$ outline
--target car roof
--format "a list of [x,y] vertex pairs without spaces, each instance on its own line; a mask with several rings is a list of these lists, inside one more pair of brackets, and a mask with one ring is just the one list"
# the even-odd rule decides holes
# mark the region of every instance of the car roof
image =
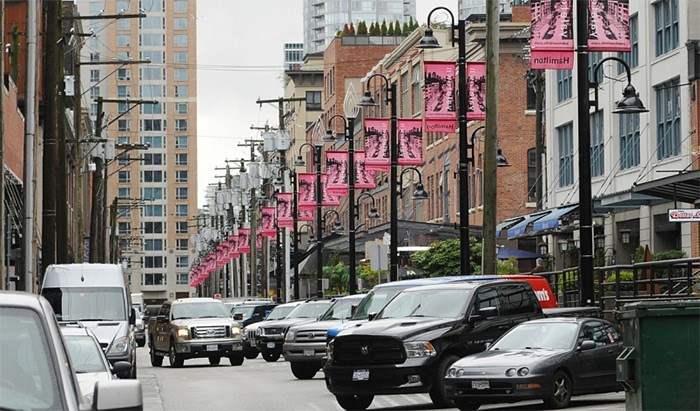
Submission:
[[89,336],[94,337],[94,335],[89,329],[78,324],[62,324],[60,328],[61,333],[65,336]]
[[600,318],[588,317],[547,317],[549,318],[544,318],[527,321],[528,324],[537,323],[582,323],[588,321],[595,321],[608,322]]
[[174,304],[189,303],[196,303],[217,302],[221,302],[221,300],[207,297],[195,297],[193,298],[186,298],[174,300],[172,303]]
[[464,281],[476,281],[495,280],[500,278],[499,276],[491,275],[465,275],[463,276],[454,276],[432,277],[396,281],[375,285],[374,289],[389,287],[411,287],[446,283]]
[[44,298],[37,295],[24,292],[14,291],[0,291],[1,298],[0,299],[0,306],[13,306],[27,308],[31,308],[38,311],[42,311],[41,305],[40,298]]
[[[484,284],[484,281],[464,280],[459,280],[452,282],[440,283],[436,284],[412,287],[403,291],[412,291],[428,290],[451,289],[464,289],[466,290],[475,289]],[[523,280],[523,282],[511,280],[500,280],[496,279],[488,283],[490,284],[503,283],[507,283],[511,284],[516,283],[525,283]]]

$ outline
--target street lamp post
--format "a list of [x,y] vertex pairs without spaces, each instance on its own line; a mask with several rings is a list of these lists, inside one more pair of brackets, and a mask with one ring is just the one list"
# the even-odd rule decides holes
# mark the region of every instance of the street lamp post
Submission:
[[[582,306],[592,304],[594,300],[594,287],[593,268],[594,264],[593,245],[592,207],[590,129],[590,107],[594,106],[597,111],[597,72],[605,61],[614,60],[622,64],[626,70],[628,83],[623,93],[623,99],[617,103],[617,108],[612,112],[618,114],[626,114],[639,113],[648,111],[639,99],[635,89],[631,84],[631,70],[625,61],[616,57],[608,57],[600,61],[594,68],[593,72],[594,80],[589,83],[588,72],[589,59],[588,42],[589,36],[588,13],[588,2],[576,1],[577,56],[577,93],[578,115],[578,145],[579,159],[578,163],[579,179],[579,217],[580,255],[579,259],[580,287],[580,302]],[[591,105],[590,94],[591,87],[595,89],[595,102]]]
[[[283,166],[278,169],[278,176],[274,183],[275,187],[280,190],[284,187],[283,172],[284,170],[288,170],[290,174],[290,180],[293,189],[292,202],[292,210],[293,226],[292,231],[296,234],[297,227],[298,209],[297,198],[298,186],[295,171],[286,166]],[[290,260],[294,270],[293,281],[293,299],[299,300],[298,279],[299,274],[298,269],[298,245],[295,236],[294,238],[293,245],[294,261]],[[282,276],[280,266],[283,264],[278,260],[278,282],[278,297],[279,295],[279,286]],[[280,252],[281,243],[281,239],[278,238],[278,252]],[[278,236],[281,232],[281,229],[279,229]]]
[[[376,105],[369,89],[369,83],[374,77],[378,77],[384,80],[388,93],[385,100],[385,104],[391,104],[390,113],[390,181],[389,183],[392,189],[396,187],[397,183],[398,166],[397,161],[398,154],[397,131],[396,83],[391,82],[384,74],[376,73],[370,76],[367,80],[367,88],[363,97],[358,104],[360,106],[374,106]],[[398,278],[398,198],[392,191],[390,194],[390,281],[396,281]]]
[[[459,146],[459,174],[460,178],[459,185],[460,239],[460,274],[471,275],[471,264],[469,236],[469,179],[468,168],[469,161],[467,135],[467,92],[466,69],[466,33],[465,29],[466,21],[459,19],[456,26],[454,16],[447,7],[437,7],[429,12],[427,21],[428,25],[424,36],[417,47],[425,49],[441,47],[434,35],[430,23],[432,14],[439,9],[447,12],[451,19],[451,30],[452,46],[454,47],[456,39],[458,46],[458,94],[459,100],[458,104]],[[453,36],[456,29],[458,33],[457,39]]]

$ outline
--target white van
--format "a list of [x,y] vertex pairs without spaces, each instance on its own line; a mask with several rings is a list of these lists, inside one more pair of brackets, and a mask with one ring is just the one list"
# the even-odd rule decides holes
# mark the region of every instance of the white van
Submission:
[[80,264],[57,264],[47,267],[42,286],[41,295],[49,301],[59,322],[64,323],[80,323],[91,330],[97,337],[111,364],[120,361],[126,361],[132,363],[132,369],[129,375],[120,375],[120,377],[136,378],[136,345],[131,325],[135,324],[135,311],[131,305],[130,291],[121,266],[114,264],[97,264],[84,263]]

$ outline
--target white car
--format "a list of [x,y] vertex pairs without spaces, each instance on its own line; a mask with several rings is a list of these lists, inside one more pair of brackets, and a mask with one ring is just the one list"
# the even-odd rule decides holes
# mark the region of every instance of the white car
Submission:
[[87,402],[92,403],[94,387],[97,382],[101,381],[117,379],[116,373],[125,373],[131,370],[131,363],[124,361],[118,361],[111,367],[96,337],[89,329],[78,325],[71,324],[62,326],[61,330],[71,362],[75,371],[76,375],[83,397]]

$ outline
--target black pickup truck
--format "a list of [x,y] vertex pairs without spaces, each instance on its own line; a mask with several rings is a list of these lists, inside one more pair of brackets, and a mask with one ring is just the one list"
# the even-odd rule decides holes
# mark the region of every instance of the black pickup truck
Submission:
[[446,395],[443,378],[448,368],[461,357],[484,350],[486,346],[515,325],[525,321],[545,317],[540,304],[529,283],[525,281],[496,280],[492,281],[468,281],[410,288],[399,294],[370,321],[345,330],[329,343],[328,359],[324,367],[326,385],[341,407],[355,410],[368,408],[375,395],[418,393],[429,393],[432,401],[438,407],[454,406]]

